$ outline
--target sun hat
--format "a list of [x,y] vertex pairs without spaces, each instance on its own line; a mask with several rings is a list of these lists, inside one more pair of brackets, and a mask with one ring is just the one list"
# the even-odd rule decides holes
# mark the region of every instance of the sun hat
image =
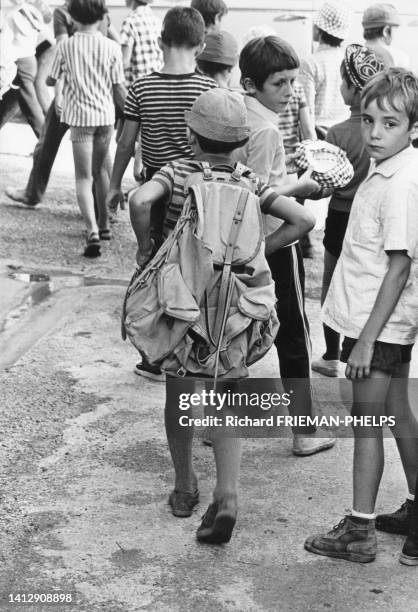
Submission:
[[360,91],[371,77],[384,70],[385,66],[383,62],[378,57],[374,51],[362,45],[353,43],[347,46],[345,51],[344,60],[344,65],[349,78],[353,85]]
[[393,26],[401,26],[401,21],[400,16],[396,8],[392,4],[384,3],[376,4],[370,6],[363,12],[362,22],[363,28],[374,28],[388,25]]
[[312,168],[312,172],[311,176],[317,183],[323,187],[334,188],[341,188],[348,184],[354,174],[354,170],[344,150],[323,140],[316,140],[308,139],[303,141],[297,146],[297,151],[300,155],[295,161],[298,166],[302,169]]
[[208,33],[205,39],[205,46],[202,52],[197,56],[196,60],[202,60],[234,67],[238,60],[239,51],[237,42],[232,34],[226,31],[218,31],[216,32]]
[[314,24],[320,29],[333,36],[340,39],[346,39],[349,30],[350,20],[350,12],[347,6],[343,3],[329,2],[325,2],[316,14],[313,20]]
[[248,137],[250,133],[250,129],[248,125],[247,111],[242,95],[223,88],[215,88],[201,94],[195,101],[190,111],[185,110],[185,120],[187,125],[194,131],[200,135],[209,139],[221,142],[238,142]]

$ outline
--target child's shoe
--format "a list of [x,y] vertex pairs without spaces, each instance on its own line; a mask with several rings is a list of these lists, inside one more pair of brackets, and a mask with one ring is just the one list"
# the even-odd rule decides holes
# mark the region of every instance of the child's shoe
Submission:
[[341,558],[350,561],[360,563],[367,563],[372,561],[376,558],[377,545],[375,531],[375,521],[372,519],[366,519],[346,515],[343,520],[329,532],[323,535],[311,536],[305,541],[304,548],[310,552],[321,555],[336,558]]
[[312,455],[319,452],[332,448],[336,442],[336,438],[331,436],[327,437],[322,437],[319,435],[312,434],[308,435],[294,434],[293,441],[292,451],[294,455],[303,457]]
[[[213,544],[220,544],[229,542],[236,522],[237,509],[236,504],[236,497],[229,499],[229,503],[224,504],[221,502],[214,501],[208,508],[202,519],[202,523],[197,530],[196,537],[199,542]],[[218,507],[222,504],[223,507]]]
[[376,518],[376,529],[390,533],[404,535],[408,535],[410,528],[411,514],[412,516],[413,501],[406,499],[399,509],[392,513],[378,515]]
[[312,370],[329,377],[338,377],[340,370],[340,360],[326,359],[320,357],[319,359],[312,362],[311,366]]
[[418,529],[411,529],[407,538],[405,542],[401,553],[399,559],[400,563],[407,565],[413,566],[418,565]]
[[136,364],[134,371],[137,375],[153,380],[157,382],[165,382],[166,378],[165,373],[161,371],[161,370],[158,366],[154,366],[148,363],[143,361],[144,362]]
[[195,489],[193,493],[175,490],[172,491],[169,497],[169,504],[171,508],[172,514],[177,517],[184,518],[188,517],[192,515],[193,509],[199,502],[199,490]]
[[87,239],[87,244],[83,253],[85,257],[94,258],[100,256],[100,244],[99,235],[95,232],[91,232]]

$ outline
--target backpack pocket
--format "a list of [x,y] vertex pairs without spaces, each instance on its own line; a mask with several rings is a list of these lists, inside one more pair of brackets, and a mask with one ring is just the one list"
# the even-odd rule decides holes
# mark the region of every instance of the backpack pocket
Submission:
[[253,319],[260,321],[264,321],[268,320],[275,305],[276,300],[274,290],[274,282],[267,285],[251,288],[245,287],[245,292],[241,293],[238,302],[239,310],[245,315]]
[[192,323],[198,320],[200,316],[200,310],[193,296],[184,281],[179,265],[176,263],[167,263],[160,271],[158,282],[158,291],[159,299],[162,309],[169,316],[184,321]]

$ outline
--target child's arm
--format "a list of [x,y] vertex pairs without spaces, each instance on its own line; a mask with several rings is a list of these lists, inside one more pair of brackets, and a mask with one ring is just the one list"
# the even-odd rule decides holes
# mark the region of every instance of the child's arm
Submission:
[[275,251],[294,242],[310,231],[315,226],[315,218],[305,207],[291,199],[284,196],[277,196],[267,208],[262,206],[262,212],[284,220],[285,222],[274,232],[266,237],[265,254],[269,255]]
[[109,192],[106,200],[107,204],[111,211],[116,212],[119,202],[123,210],[124,208],[123,195],[121,189],[121,183],[124,173],[135,150],[135,144],[139,130],[140,124],[136,121],[126,119],[124,123],[121,135],[118,143],[112,171],[112,175],[109,188]]
[[307,106],[304,106],[299,109],[299,119],[300,129],[301,135],[303,139],[315,139],[317,138],[314,125],[312,119],[312,117]]
[[153,242],[150,235],[150,217],[152,205],[166,195],[167,189],[161,182],[151,180],[139,187],[131,197],[129,207],[131,224],[137,239],[138,246],[137,257],[137,263],[139,267],[144,266],[149,260],[152,254],[153,248]]
[[346,377],[352,379],[368,377],[370,373],[370,365],[376,340],[392,313],[401,295],[409,276],[411,264],[411,260],[405,251],[389,251],[387,254],[389,258],[389,268],[384,278],[371,313],[355,345],[352,350],[347,362],[346,373]]
[[124,84],[122,83],[117,83],[113,84],[113,97],[114,103],[117,108],[123,112],[124,105],[126,96],[127,94],[127,90]]

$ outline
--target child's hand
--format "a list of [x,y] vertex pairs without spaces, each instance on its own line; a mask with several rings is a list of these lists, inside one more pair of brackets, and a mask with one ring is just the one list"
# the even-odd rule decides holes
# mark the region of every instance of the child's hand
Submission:
[[308,198],[321,190],[320,186],[315,180],[311,178],[312,168],[308,168],[300,177],[295,185],[295,195],[304,198]]
[[356,379],[368,378],[370,374],[370,366],[374,349],[374,343],[367,342],[359,339],[354,346],[348,359],[345,372],[346,378],[353,380]]
[[55,108],[55,111],[59,119],[61,117],[62,111],[62,97],[58,96],[55,96],[54,104]]
[[153,239],[151,239],[151,247],[145,252],[141,249],[138,247],[136,255],[136,259],[138,267],[142,271],[148,263],[152,258],[155,252],[155,243]]
[[108,194],[106,200],[106,204],[108,208],[111,213],[117,213],[118,207],[120,205],[121,210],[125,210],[125,202],[123,192],[119,189],[111,189]]

